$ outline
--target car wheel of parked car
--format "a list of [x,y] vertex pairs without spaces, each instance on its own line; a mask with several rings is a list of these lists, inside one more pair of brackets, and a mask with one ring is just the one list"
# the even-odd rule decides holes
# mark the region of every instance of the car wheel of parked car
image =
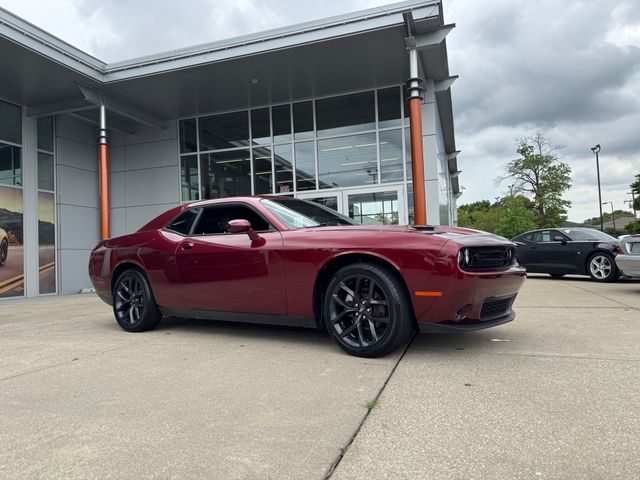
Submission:
[[0,266],[4,265],[6,261],[8,253],[8,241],[4,240],[0,246]]
[[405,344],[410,338],[414,330],[413,313],[401,281],[385,269],[370,263],[358,263],[343,267],[333,277],[325,291],[323,314],[325,325],[331,336],[342,349],[353,355],[364,357],[377,357],[387,354]]
[[591,278],[596,281],[601,282],[610,282],[615,281],[618,277],[618,269],[612,256],[603,252],[598,252],[591,256],[588,262],[588,271]]
[[113,308],[116,319],[119,325],[125,330],[131,332],[139,332],[153,329],[158,325],[162,318],[162,314],[159,310],[148,282],[144,274],[138,270],[134,269],[130,269],[121,274],[118,278],[114,286],[113,293]]

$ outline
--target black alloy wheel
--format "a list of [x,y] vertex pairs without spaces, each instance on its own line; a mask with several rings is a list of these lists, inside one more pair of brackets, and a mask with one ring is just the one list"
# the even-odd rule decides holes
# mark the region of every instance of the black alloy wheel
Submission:
[[588,272],[592,280],[600,282],[612,282],[618,280],[619,272],[614,259],[610,254],[603,252],[596,252],[588,259]]
[[2,266],[5,264],[8,254],[8,241],[4,240],[0,246],[0,266]]
[[141,271],[134,269],[130,269],[121,274],[118,278],[113,290],[113,308],[116,319],[121,328],[130,332],[139,332],[154,329],[162,319],[162,315],[158,308],[145,275]]
[[413,314],[403,286],[397,277],[375,264],[359,263],[346,266],[339,270],[328,284],[325,294],[323,314],[325,326],[336,343],[344,350],[352,355],[364,357],[378,357],[391,352],[406,343],[410,338],[414,330]]

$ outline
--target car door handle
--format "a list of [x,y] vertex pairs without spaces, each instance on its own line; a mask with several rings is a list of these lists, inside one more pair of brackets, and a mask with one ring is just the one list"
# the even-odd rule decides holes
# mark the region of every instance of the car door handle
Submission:
[[184,251],[191,250],[195,245],[194,243],[189,242],[182,245],[181,248]]

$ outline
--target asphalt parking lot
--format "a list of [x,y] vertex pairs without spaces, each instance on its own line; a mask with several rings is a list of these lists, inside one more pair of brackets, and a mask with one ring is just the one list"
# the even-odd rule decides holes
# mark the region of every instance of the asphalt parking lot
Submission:
[[517,319],[510,324],[473,334],[417,336],[405,351],[376,360],[349,357],[336,348],[323,333],[315,331],[168,319],[158,330],[141,334],[124,333],[115,325],[110,308],[91,295],[0,302],[0,478],[15,479],[401,479],[632,479],[640,474],[640,282],[597,284],[579,278],[555,280],[539,275],[528,279],[516,303]]

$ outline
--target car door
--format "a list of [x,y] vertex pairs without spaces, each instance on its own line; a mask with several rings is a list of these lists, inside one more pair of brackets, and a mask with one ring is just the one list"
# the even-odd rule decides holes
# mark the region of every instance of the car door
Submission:
[[574,263],[571,259],[572,246],[571,248],[568,243],[570,239],[559,231],[554,229],[540,231],[536,239],[536,252],[538,271],[546,273],[571,273],[575,271]]
[[[180,286],[187,309],[227,312],[257,313],[279,315],[286,315],[285,274],[282,235],[248,204],[234,203],[204,207],[190,235],[184,238],[178,248],[176,261]],[[260,237],[252,241],[246,233],[226,233],[227,222],[237,219],[248,220]]]

